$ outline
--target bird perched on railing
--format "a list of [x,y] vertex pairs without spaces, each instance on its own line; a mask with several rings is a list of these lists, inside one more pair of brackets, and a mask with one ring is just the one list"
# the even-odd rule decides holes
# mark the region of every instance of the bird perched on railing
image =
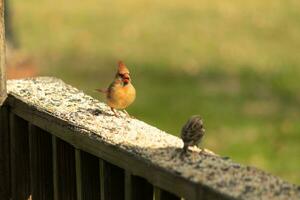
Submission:
[[118,70],[117,72],[114,80],[109,86],[106,90],[98,89],[96,89],[96,90],[105,94],[108,106],[110,106],[111,109],[114,113],[116,117],[117,115],[115,109],[121,109],[125,112],[127,116],[129,116],[125,109],[126,108],[131,104],[134,102],[136,95],[136,91],[134,87],[131,83],[131,79],[129,70],[128,69],[125,64],[121,61],[119,61],[118,64]]
[[195,115],[191,117],[190,118],[182,128],[181,133],[181,137],[183,141],[184,144],[182,152],[182,155],[186,153],[187,153],[188,147],[191,146],[198,145],[201,141],[201,140],[205,133],[205,128],[204,130],[203,122],[200,116],[196,115]]

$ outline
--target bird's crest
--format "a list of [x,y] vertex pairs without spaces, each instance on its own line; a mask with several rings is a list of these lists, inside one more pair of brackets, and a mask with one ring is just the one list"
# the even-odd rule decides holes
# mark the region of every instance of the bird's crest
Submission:
[[125,64],[121,61],[119,61],[118,64],[118,73],[121,74],[129,74],[129,71]]

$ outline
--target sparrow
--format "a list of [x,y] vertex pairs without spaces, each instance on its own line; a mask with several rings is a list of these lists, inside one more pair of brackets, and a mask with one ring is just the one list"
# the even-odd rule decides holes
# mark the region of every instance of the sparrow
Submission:
[[205,128],[204,130],[203,122],[200,116],[198,115],[193,115],[195,116],[191,116],[184,126],[182,128],[181,133],[181,137],[183,141],[184,145],[182,150],[182,154],[183,154],[187,153],[188,147],[191,146],[198,145],[201,141],[201,140],[205,133]]
[[121,61],[119,61],[118,64],[118,70],[115,76],[115,77],[114,81],[110,84],[108,88],[104,90],[100,89],[96,89],[96,90],[105,94],[106,96],[106,100],[107,104],[111,109],[115,115],[116,117],[117,115],[115,109],[120,109],[124,111],[127,116],[129,116],[125,109],[126,108],[133,103],[136,97],[136,91],[134,87],[131,82],[130,72],[129,71],[125,64]]

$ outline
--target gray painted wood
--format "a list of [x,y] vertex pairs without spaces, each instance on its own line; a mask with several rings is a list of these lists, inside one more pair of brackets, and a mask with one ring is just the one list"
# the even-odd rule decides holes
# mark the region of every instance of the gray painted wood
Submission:
[[53,186],[52,151],[52,136],[48,133],[33,125],[29,123],[29,138],[30,160],[31,188],[32,200],[53,200]]
[[30,198],[31,191],[30,188],[30,177],[29,150],[28,127],[28,123],[24,120],[10,112],[10,122],[9,127],[10,125],[11,148],[11,170],[12,192],[12,199],[15,200],[26,199]]

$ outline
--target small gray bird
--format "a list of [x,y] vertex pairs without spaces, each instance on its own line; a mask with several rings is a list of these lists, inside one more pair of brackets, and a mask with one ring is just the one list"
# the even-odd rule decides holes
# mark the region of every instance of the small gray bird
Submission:
[[200,116],[199,115],[195,115],[191,117],[190,117],[188,121],[186,123],[182,128],[181,133],[181,137],[184,143],[184,145],[182,153],[186,153],[188,149],[189,145],[190,146],[198,145],[201,141],[202,138],[205,133],[205,130],[203,126],[203,122]]

